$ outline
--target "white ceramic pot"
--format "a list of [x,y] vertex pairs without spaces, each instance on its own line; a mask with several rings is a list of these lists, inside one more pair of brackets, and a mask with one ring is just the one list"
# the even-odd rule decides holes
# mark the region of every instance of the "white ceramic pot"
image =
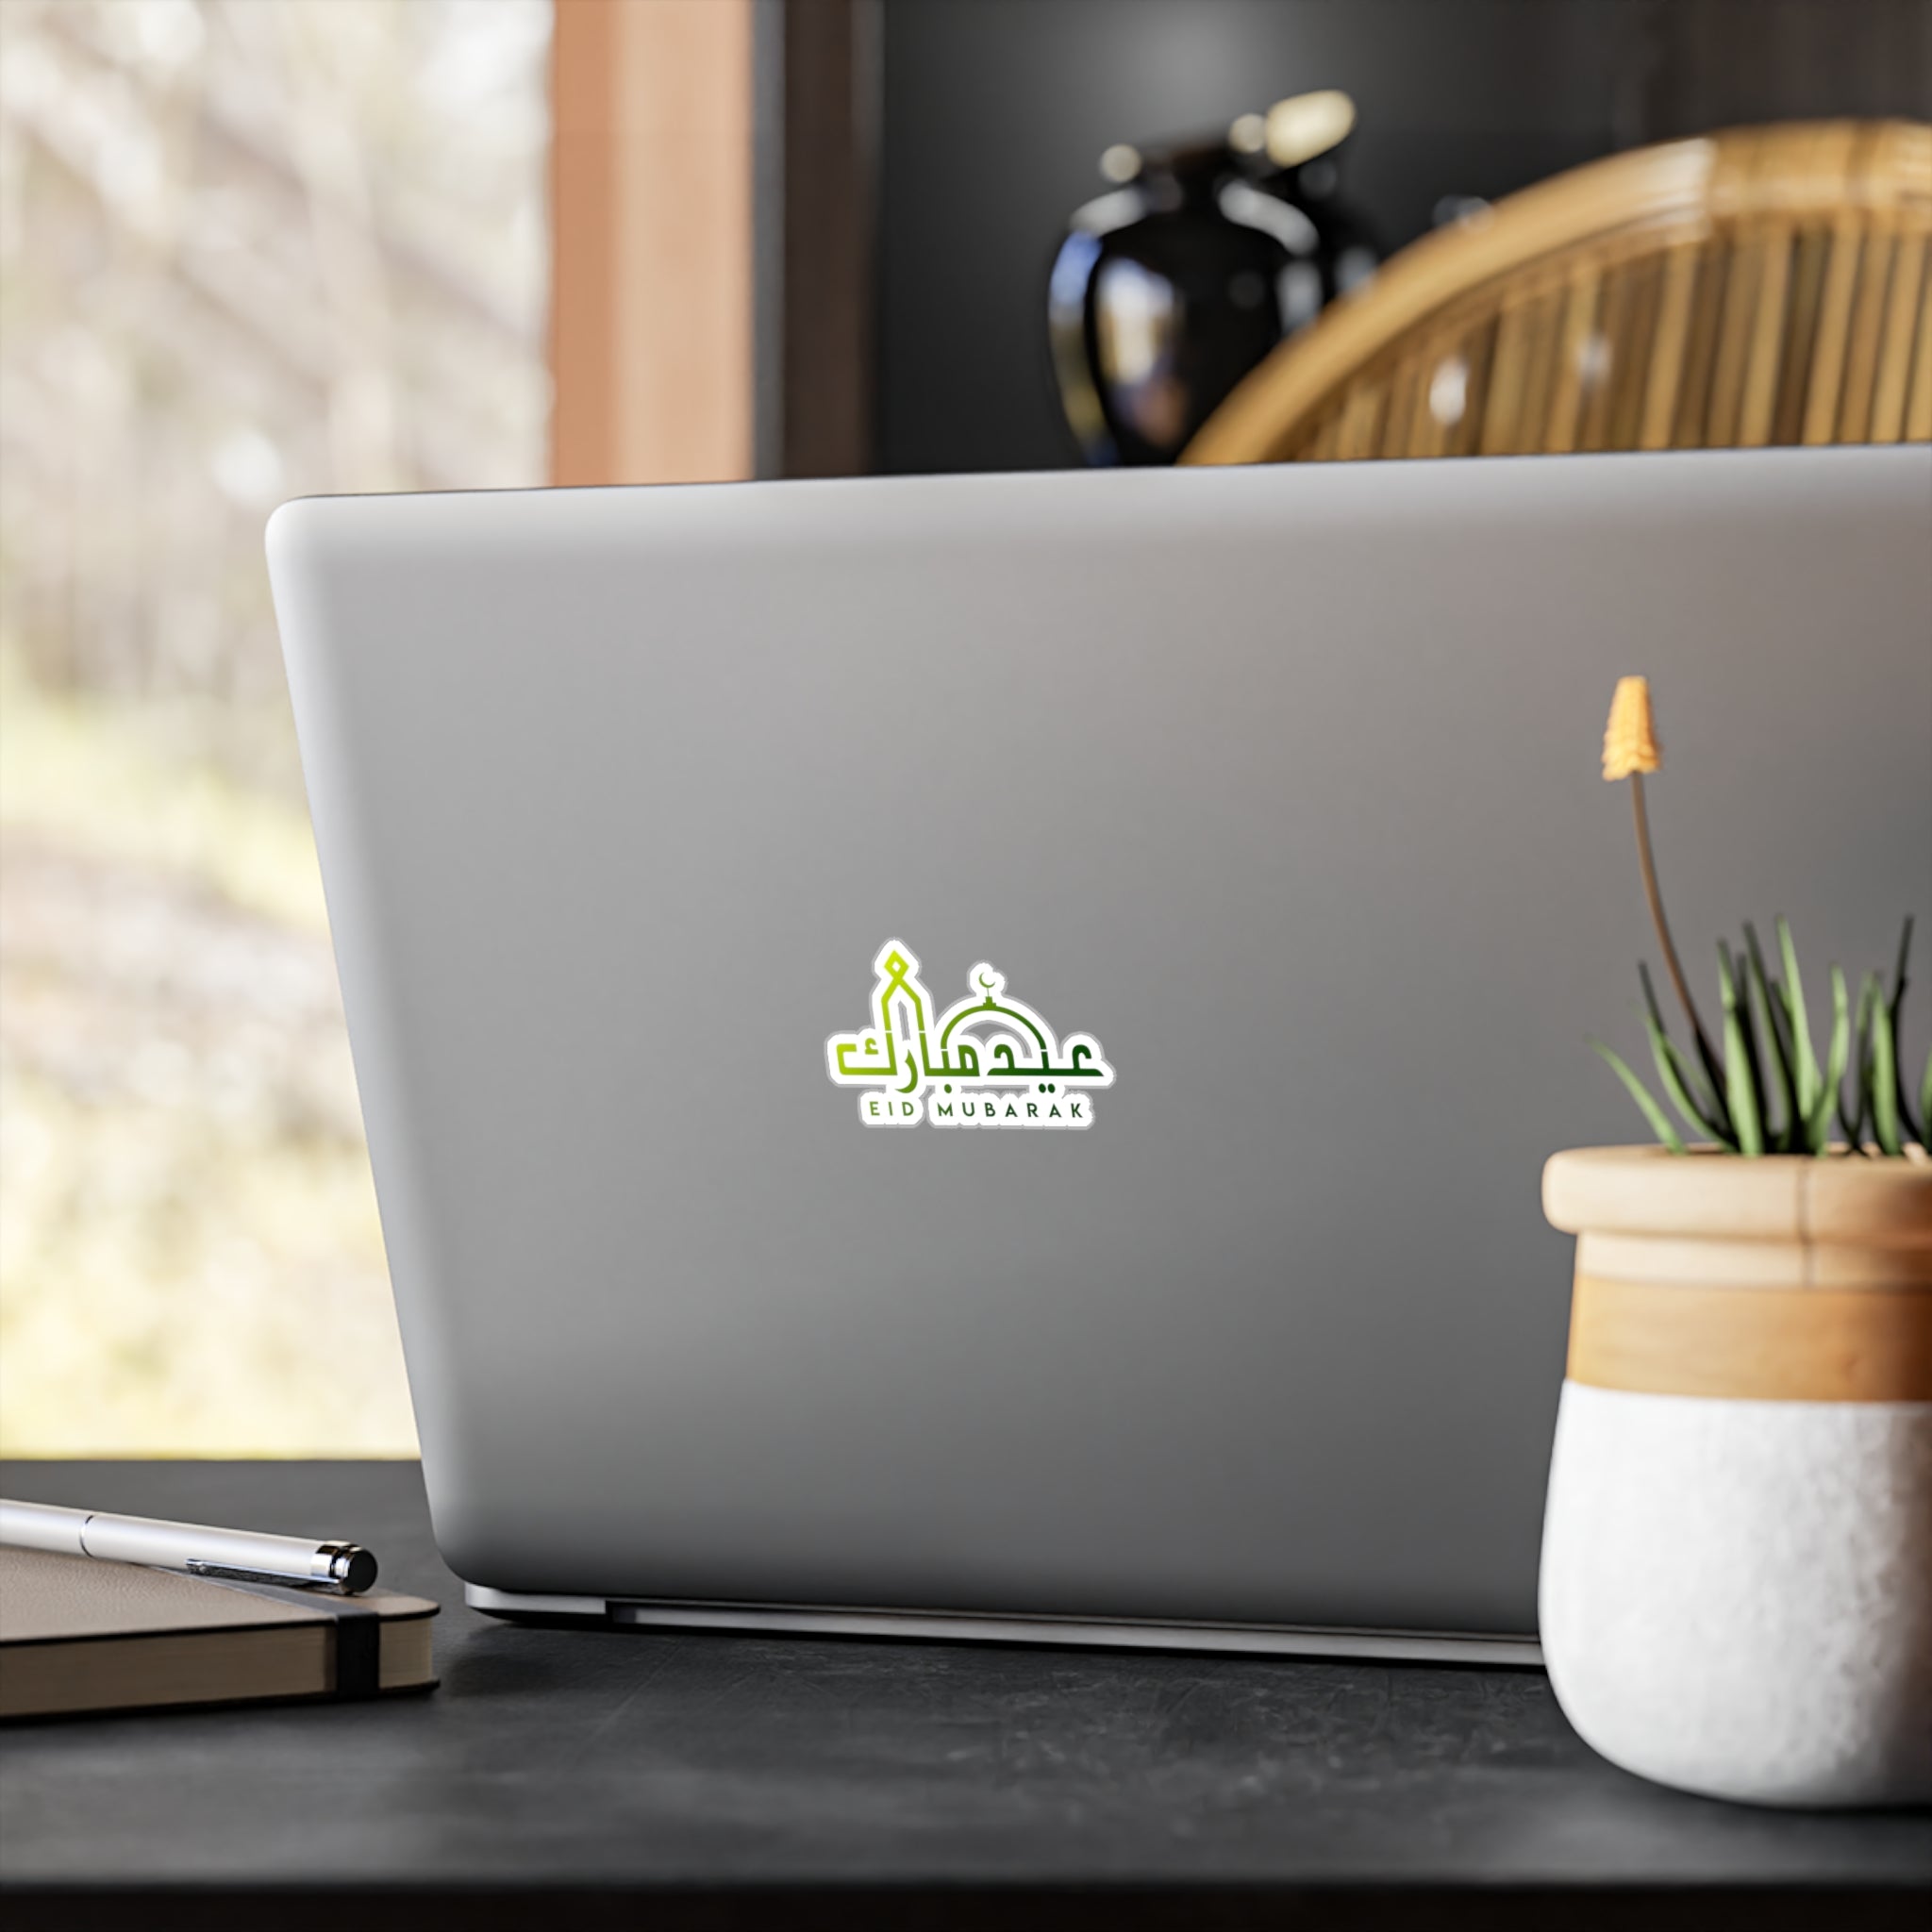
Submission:
[[1565,1714],[1595,1750],[1635,1774],[1713,1796],[1788,1807],[1932,1803],[1932,1162],[1856,1158],[1759,1158],[1624,1147],[1559,1154],[1545,1170],[1544,1205],[1553,1224],[1579,1235],[1568,1374],[1560,1406],[1544,1533],[1539,1616],[1549,1676]]

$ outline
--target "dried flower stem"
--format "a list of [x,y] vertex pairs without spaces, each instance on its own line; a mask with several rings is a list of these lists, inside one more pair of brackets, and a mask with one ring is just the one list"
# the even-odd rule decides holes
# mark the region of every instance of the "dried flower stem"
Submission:
[[1703,1025],[1671,936],[1657,883],[1648,823],[1642,773],[1635,770],[1629,774],[1638,850],[1642,881],[1650,911],[1670,976],[1695,1038],[1700,1058],[1707,1072],[1720,1067]]

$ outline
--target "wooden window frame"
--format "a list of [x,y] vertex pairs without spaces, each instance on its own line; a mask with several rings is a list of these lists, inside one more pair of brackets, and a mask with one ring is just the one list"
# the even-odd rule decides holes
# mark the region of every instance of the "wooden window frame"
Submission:
[[552,60],[551,481],[570,485],[857,474],[872,468],[874,408],[874,185],[880,27],[879,0],[556,0]]

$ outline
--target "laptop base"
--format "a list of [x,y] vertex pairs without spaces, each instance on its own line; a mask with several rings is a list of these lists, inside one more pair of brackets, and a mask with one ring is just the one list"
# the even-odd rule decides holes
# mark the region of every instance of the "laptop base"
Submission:
[[508,1592],[476,1585],[464,1586],[469,1607],[503,1620],[565,1620],[615,1627],[663,1628],[866,1638],[1059,1645],[1541,1667],[1541,1646],[1534,1638],[1258,1624],[1008,1616],[844,1607],[818,1609],[786,1605],[730,1604]]

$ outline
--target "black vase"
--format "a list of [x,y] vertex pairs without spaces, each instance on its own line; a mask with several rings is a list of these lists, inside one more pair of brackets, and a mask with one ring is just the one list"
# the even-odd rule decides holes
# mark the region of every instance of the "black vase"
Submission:
[[1243,131],[1264,125],[1257,115],[1236,124],[1234,138],[1145,152],[1111,149],[1104,165],[1125,178],[1118,189],[1076,211],[1055,262],[1049,285],[1049,331],[1056,375],[1067,418],[1088,461],[1098,465],[1171,463],[1234,386],[1282,340],[1373,269],[1377,254],[1364,225],[1335,199],[1333,153],[1272,158],[1258,136],[1242,144]]

